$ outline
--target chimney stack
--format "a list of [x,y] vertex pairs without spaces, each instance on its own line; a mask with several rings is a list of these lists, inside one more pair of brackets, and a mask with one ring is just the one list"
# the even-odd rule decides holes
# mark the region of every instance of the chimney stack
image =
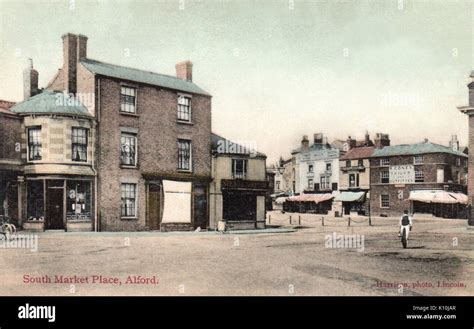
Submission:
[[306,149],[307,148],[309,147],[309,143],[308,136],[306,135],[304,135],[301,142],[302,148]]
[[181,79],[183,80],[192,81],[192,69],[193,65],[191,61],[182,61],[184,62],[180,62],[175,65],[176,71],[176,76]]
[[84,35],[80,34],[77,37],[77,60],[79,61],[86,58],[87,56],[87,43],[88,37]]
[[39,74],[38,73],[33,67],[33,61],[30,57],[28,67],[23,71],[23,75],[24,95],[24,100],[26,100],[35,95],[39,93],[38,82],[38,78]]
[[449,147],[454,151],[459,151],[459,142],[457,138],[457,135],[452,135],[452,137],[449,143]]
[[375,138],[374,141],[375,146],[377,149],[381,149],[386,146],[390,146],[390,141],[389,136],[388,134],[378,133],[377,133]]
[[314,145],[315,144],[322,145],[324,140],[323,135],[322,133],[315,133],[313,136]]
[[75,94],[77,91],[77,66],[79,61],[87,57],[87,42],[88,38],[84,35],[76,35],[71,33],[67,33],[62,36],[63,44],[63,69],[62,67],[64,82],[64,89],[67,93],[71,93]]
[[366,146],[370,146],[371,142],[370,144],[370,136],[368,132],[369,131],[366,131],[365,138],[365,140],[364,145]]
[[356,145],[356,140],[351,138],[351,136],[348,136],[347,142],[348,150],[349,150],[355,147]]

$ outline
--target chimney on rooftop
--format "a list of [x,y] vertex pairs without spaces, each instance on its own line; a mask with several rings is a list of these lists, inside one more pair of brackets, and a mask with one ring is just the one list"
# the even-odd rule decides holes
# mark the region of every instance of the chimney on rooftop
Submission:
[[364,146],[370,146],[370,136],[368,131],[366,131],[365,137]]
[[390,146],[390,142],[389,135],[387,134],[380,133],[376,133],[376,136],[374,140],[375,147],[378,149],[382,149],[383,147]]
[[39,93],[38,82],[38,78],[39,74],[38,73],[33,67],[33,61],[30,57],[28,66],[23,72],[24,97],[24,101],[35,95]]
[[451,139],[449,143],[449,147],[454,151],[459,151],[459,142],[457,138],[457,135],[452,135]]
[[181,79],[189,81],[192,81],[192,69],[193,65],[191,61],[182,61],[184,62],[180,62],[175,65],[176,71],[176,76]]
[[76,35],[71,33],[67,33],[62,36],[63,44],[63,64],[64,90],[68,93],[76,93],[77,89],[77,65],[79,61],[87,57],[87,42],[88,38],[82,34]]
[[318,144],[319,145],[323,144],[324,140],[323,135],[322,133],[315,133],[313,136],[313,140],[314,144]]
[[353,140],[351,136],[348,136],[347,141],[347,146],[348,150],[352,149],[352,148],[356,147],[356,141],[354,138]]
[[306,149],[307,148],[309,147],[309,143],[308,136],[306,135],[304,135],[301,141],[301,144],[302,148]]

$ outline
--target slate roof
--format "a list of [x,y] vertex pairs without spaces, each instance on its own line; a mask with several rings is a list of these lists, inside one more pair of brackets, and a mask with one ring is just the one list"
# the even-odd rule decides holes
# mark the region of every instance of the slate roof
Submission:
[[209,96],[211,95],[202,89],[193,82],[184,80],[173,76],[156,73],[148,71],[111,64],[90,59],[83,59],[81,62],[87,70],[95,74],[136,82],[148,84],[185,92]]
[[341,155],[340,160],[364,159],[371,157],[375,149],[375,147],[358,147],[351,149],[345,153],[342,157]]
[[91,116],[86,107],[79,103],[79,101],[62,92],[44,91],[43,92],[28,99],[28,100],[18,103],[11,108],[12,112],[20,114],[63,114],[83,116]]
[[[246,147],[235,143],[229,140],[214,133],[211,133],[211,137],[212,149],[213,153],[226,154],[247,155],[250,156],[253,150],[249,150],[248,145],[246,149]],[[236,152],[226,152],[229,151],[225,149],[220,151],[218,149],[220,145],[219,142],[224,143],[224,145],[232,146],[235,148]],[[266,157],[266,155],[265,154],[260,152],[256,152],[256,156],[259,157]],[[240,151],[245,151],[243,152],[238,152]]]
[[377,149],[373,151],[372,157],[385,157],[403,155],[431,154],[434,153],[446,153],[464,157],[468,157],[467,155],[459,151],[455,151],[450,148],[446,146],[441,145],[429,142],[424,143],[410,144],[406,144],[391,146],[387,146],[381,149]]

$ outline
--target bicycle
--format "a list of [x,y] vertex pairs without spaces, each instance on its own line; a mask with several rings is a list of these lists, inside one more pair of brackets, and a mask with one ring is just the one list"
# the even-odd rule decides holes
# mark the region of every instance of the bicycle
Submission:
[[403,227],[401,237],[401,242],[403,246],[403,248],[407,248],[407,236],[406,227]]

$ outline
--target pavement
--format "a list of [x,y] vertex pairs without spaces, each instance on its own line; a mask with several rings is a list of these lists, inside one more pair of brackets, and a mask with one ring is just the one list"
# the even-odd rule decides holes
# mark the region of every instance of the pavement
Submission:
[[[324,217],[324,227],[321,215],[283,213],[276,211],[269,213],[271,219],[267,230],[222,233],[210,232],[167,233],[151,232],[90,232],[80,233],[46,232],[37,235],[37,251],[27,248],[0,248],[0,295],[54,295],[76,296],[93,295],[252,295],[277,295],[282,296],[305,295],[370,296],[389,295],[396,296],[439,295],[474,296],[474,231],[466,229],[466,220],[414,219],[414,226],[409,238],[407,249],[403,249],[397,236],[398,218],[373,218],[371,227],[366,218],[352,218],[350,227],[347,219]],[[32,233],[19,232],[24,235]]]

